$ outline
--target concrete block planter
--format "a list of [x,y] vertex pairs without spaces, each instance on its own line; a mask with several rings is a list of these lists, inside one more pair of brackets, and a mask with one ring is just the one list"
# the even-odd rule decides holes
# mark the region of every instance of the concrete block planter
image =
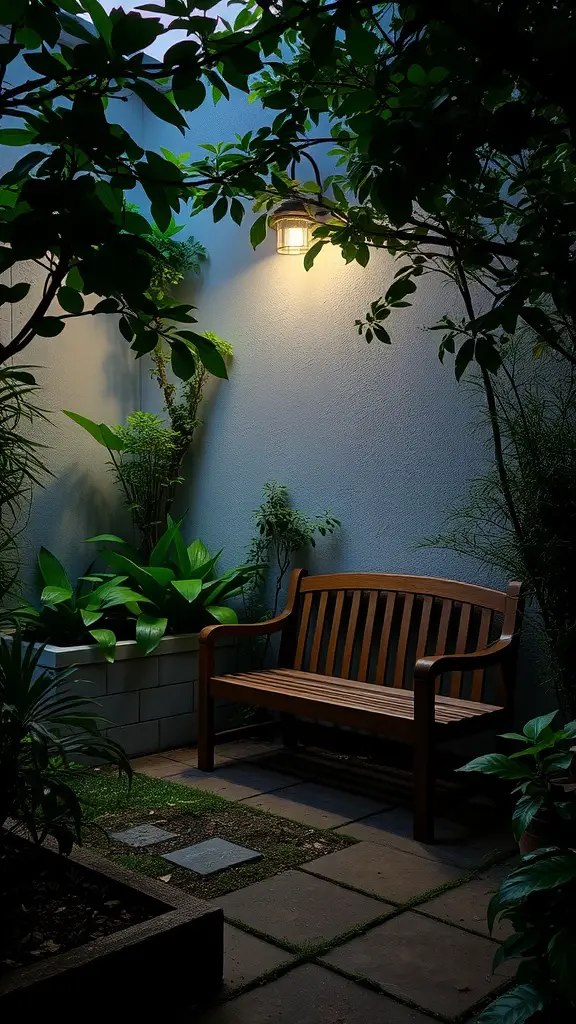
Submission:
[[[154,914],[149,919],[32,964],[6,971],[0,979],[0,1016],[7,1021],[27,1012],[46,1012],[46,1006],[77,1006],[80,1016],[103,1010],[114,1016],[114,1007],[128,1017],[141,1014],[144,1021],[152,1008],[169,1005],[179,1009],[190,1009],[197,1000],[217,989],[221,983],[223,964],[223,913],[221,909],[197,899],[178,889],[120,867],[91,852],[76,849],[67,860],[78,867],[79,872],[88,872],[102,887],[114,883],[121,900],[123,891],[130,899],[142,900]],[[60,860],[49,841],[40,852],[41,856]]]
[[[101,714],[115,724],[106,731],[132,756],[153,753],[193,743],[197,740],[198,698],[198,634],[183,634],[164,638],[152,654],[143,657],[134,640],[117,642],[115,663],[107,663],[97,645],[68,647],[46,646],[39,663],[42,668],[61,669],[76,665],[79,670],[73,688],[78,695],[96,698],[101,706]],[[233,670],[235,653],[234,641],[224,640],[217,648],[217,670],[224,673]],[[217,708],[217,728],[222,729],[229,724],[231,708],[229,704]]]

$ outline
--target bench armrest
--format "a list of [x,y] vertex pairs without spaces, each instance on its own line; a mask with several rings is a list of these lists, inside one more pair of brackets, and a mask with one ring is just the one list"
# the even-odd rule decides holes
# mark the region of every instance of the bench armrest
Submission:
[[199,641],[200,651],[206,652],[212,648],[219,637],[228,636],[242,637],[247,636],[270,635],[280,631],[294,623],[297,612],[296,603],[302,578],[306,575],[306,571],[302,569],[296,569],[291,572],[287,595],[286,607],[278,616],[259,623],[229,623],[210,625],[204,628],[199,635]]
[[229,623],[210,625],[203,628],[198,637],[200,646],[212,646],[220,637],[227,636],[243,637],[248,636],[269,635],[284,629],[292,617],[292,612],[282,614],[274,618],[258,623]]
[[511,636],[503,636],[485,649],[467,654],[427,656],[418,660],[414,669],[415,682],[425,682],[435,679],[438,675],[454,671],[465,671],[478,668],[482,669],[494,664],[501,663],[516,653],[520,638],[520,634],[515,634]]

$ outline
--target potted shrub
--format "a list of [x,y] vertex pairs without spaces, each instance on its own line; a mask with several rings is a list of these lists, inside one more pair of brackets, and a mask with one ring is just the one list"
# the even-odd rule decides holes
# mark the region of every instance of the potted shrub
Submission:
[[513,792],[519,794],[512,818],[513,830],[522,854],[544,846],[576,844],[576,801],[574,797],[574,780],[570,775],[576,749],[576,720],[557,730],[551,726],[557,714],[555,711],[527,722],[522,733],[504,733],[502,738],[521,744],[520,749],[508,756],[501,753],[488,754],[476,758],[458,770],[468,772],[481,772],[517,782]]
[[[197,734],[197,633],[210,622],[235,622],[238,615],[228,603],[258,569],[254,566],[242,566],[219,575],[217,571],[218,554],[212,556],[199,539],[186,546],[180,523],[171,521],[147,560],[140,552],[115,535],[101,535],[90,540],[115,546],[102,551],[102,559],[115,570],[111,574],[88,571],[74,587],[60,562],[43,548],[38,561],[44,585],[39,606],[24,604],[17,612],[27,640],[44,644],[39,663],[42,667],[58,669],[80,664],[83,673],[77,692],[99,698],[105,715],[113,724],[107,734],[121,743],[131,755],[149,753],[193,742]],[[234,652],[230,640],[222,644],[219,653],[221,672],[230,669]],[[230,709],[220,707],[220,725],[225,723]]]
[[[51,671],[41,669],[42,649],[23,643],[17,631],[9,641],[0,638],[0,901],[3,909],[0,939],[0,1009],[9,1019],[91,993],[91,1004],[109,1008],[132,971],[160,970],[179,1006],[194,991],[219,984],[222,971],[222,912],[152,880],[145,880],[94,855],[72,850],[82,840],[83,810],[73,786],[73,776],[84,770],[74,762],[86,756],[114,765],[129,778],[131,771],[122,747],[101,732],[102,720],[95,702],[76,697],[68,688],[74,669]],[[145,986],[131,986],[130,1002],[144,1009],[156,995]]]
[[542,1024],[554,1020],[561,1024],[576,1019],[576,924],[574,913],[576,902],[576,849],[549,847],[523,856],[521,864],[502,882],[499,890],[492,899],[488,911],[488,923],[491,931],[497,919],[510,920],[515,931],[500,944],[493,968],[510,959],[520,959],[515,986],[490,1005],[478,1018],[478,1024]]

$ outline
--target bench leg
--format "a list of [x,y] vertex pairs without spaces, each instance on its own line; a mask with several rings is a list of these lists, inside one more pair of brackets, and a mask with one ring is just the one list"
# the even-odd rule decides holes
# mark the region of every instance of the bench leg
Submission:
[[215,737],[214,726],[214,699],[208,694],[208,687],[200,683],[199,690],[199,711],[198,726],[199,730],[198,745],[198,767],[201,771],[210,772],[214,770],[214,741]]
[[434,797],[435,781],[434,774],[435,766],[433,737],[429,736],[426,742],[422,742],[422,736],[414,748],[414,840],[425,843],[434,843]]
[[298,746],[297,731],[297,725],[295,716],[287,713],[281,713],[280,718],[280,728],[283,745],[290,750],[296,750]]

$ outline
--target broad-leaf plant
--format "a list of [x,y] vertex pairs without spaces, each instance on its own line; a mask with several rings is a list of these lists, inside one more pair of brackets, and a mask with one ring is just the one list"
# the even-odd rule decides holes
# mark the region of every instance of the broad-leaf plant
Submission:
[[227,602],[232,598],[241,595],[244,587],[263,569],[261,565],[250,564],[242,565],[218,575],[217,565],[221,550],[213,556],[199,538],[187,545],[183,538],[181,522],[168,518],[168,526],[147,560],[133,547],[115,535],[101,535],[90,539],[95,542],[113,543],[116,547],[103,549],[100,553],[103,560],[112,570],[127,580],[134,593],[134,598],[126,602],[128,610],[135,618],[135,636],[138,645],[145,655],[153,651],[167,631],[173,633],[194,632],[211,623],[234,623],[238,621],[237,612]]
[[89,571],[73,585],[62,564],[50,551],[42,547],[38,555],[39,574],[44,584],[40,597],[39,608],[28,602],[22,602],[15,614],[31,639],[60,646],[68,646],[96,642],[107,660],[113,662],[115,653],[116,635],[111,618],[112,609],[124,610],[128,603],[138,601],[146,604],[147,600],[145,596],[124,585],[128,575],[112,575],[107,578],[102,575],[94,575]]

